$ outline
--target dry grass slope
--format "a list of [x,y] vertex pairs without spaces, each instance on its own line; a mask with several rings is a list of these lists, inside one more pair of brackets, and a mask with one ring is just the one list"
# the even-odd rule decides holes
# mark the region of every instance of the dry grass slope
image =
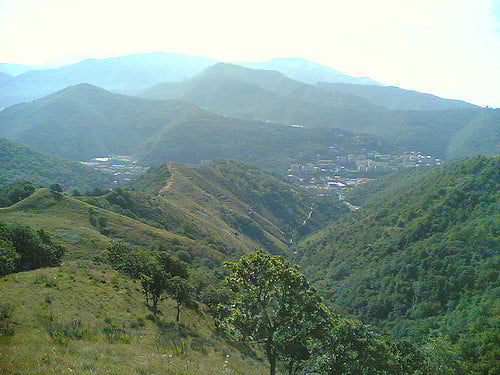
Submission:
[[[70,197],[44,189],[39,189],[29,197],[8,208],[0,209],[0,220],[14,222],[32,226],[36,229],[41,228],[56,236],[69,249],[65,259],[92,259],[99,254],[114,240],[123,240],[136,245],[147,246],[163,243],[179,242],[195,256],[201,256],[219,261],[222,259],[222,254],[206,246],[199,244],[194,241],[159,228],[152,227],[125,216],[102,209]],[[93,217],[96,221],[100,220],[105,224],[102,229],[91,224]]]
[[224,374],[266,374],[268,370],[262,358],[254,355],[247,348],[248,355],[216,333],[213,323],[201,306],[196,310],[183,309],[180,323],[175,323],[175,306],[171,299],[160,303],[161,314],[155,319],[145,304],[139,284],[121,275],[108,267],[83,261],[74,261],[55,268],[48,268],[10,275],[0,278],[0,301],[14,308],[11,319],[14,332],[12,336],[0,338],[0,374],[18,375],[43,374],[114,374],[133,375],[156,374],[171,375]]

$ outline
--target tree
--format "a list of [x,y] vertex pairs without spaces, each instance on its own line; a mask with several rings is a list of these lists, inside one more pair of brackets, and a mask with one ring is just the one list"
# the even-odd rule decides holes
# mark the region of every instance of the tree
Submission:
[[15,250],[11,242],[6,239],[2,238],[0,232],[0,276],[6,275],[15,272],[17,260],[21,257]]
[[277,360],[281,358],[293,362],[302,360],[308,357],[307,341],[312,337],[318,337],[323,334],[328,322],[327,312],[316,292],[309,284],[304,276],[295,266],[291,267],[282,256],[270,256],[261,251],[257,251],[241,258],[240,261],[227,263],[227,267],[233,272],[226,279],[229,286],[235,293],[235,297],[229,308],[230,314],[228,320],[237,332],[246,340],[262,344],[270,365],[270,374],[275,375]]
[[26,182],[15,182],[4,187],[0,188],[0,206],[3,207],[12,205],[29,196],[35,191],[35,187],[29,182],[25,181]]
[[144,270],[140,275],[141,284],[147,301],[151,298],[153,314],[156,315],[158,311],[158,303],[162,295],[167,289],[169,274],[165,272],[161,266],[156,262],[152,262],[146,266]]
[[176,316],[176,321],[179,322],[180,318],[180,309],[181,305],[186,303],[190,301],[193,289],[188,280],[184,279],[179,276],[174,276],[167,281],[167,292],[170,296],[176,300],[176,307],[177,311]]
[[50,190],[56,192],[62,193],[63,192],[63,188],[59,184],[55,183],[53,185],[52,183],[49,187]]

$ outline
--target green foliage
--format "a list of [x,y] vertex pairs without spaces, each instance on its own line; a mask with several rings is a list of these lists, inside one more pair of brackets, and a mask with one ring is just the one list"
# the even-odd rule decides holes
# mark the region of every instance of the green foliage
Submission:
[[259,251],[240,258],[239,262],[226,264],[232,272],[226,279],[234,294],[225,299],[225,319],[244,341],[262,343],[271,366],[271,375],[276,369],[276,362],[278,359],[288,374],[323,374],[340,375],[363,374],[396,375],[428,375],[436,373],[422,352],[409,342],[387,342],[359,322],[339,317],[330,312],[322,303],[315,291],[296,267],[292,267],[282,258],[277,256],[273,257]]
[[193,287],[188,280],[179,276],[172,276],[167,282],[167,286],[166,291],[172,298],[176,300],[176,321],[179,322],[180,318],[180,309],[183,304],[185,305],[189,303],[192,299],[193,294],[194,290]]
[[153,312],[156,315],[158,312],[157,306],[159,301],[161,297],[167,289],[169,276],[161,266],[157,263],[150,263],[143,266],[143,271],[140,275],[141,285],[147,301],[151,300],[151,304]]
[[106,259],[109,264],[114,268],[125,274],[138,279],[145,270],[148,264],[153,262],[153,258],[150,252],[143,248],[127,244],[123,242],[115,242],[107,248]]
[[14,182],[6,186],[0,188],[0,207],[6,207],[12,205],[29,196],[36,190],[32,183],[26,181],[24,182]]
[[301,244],[301,264],[340,313],[358,318],[399,339],[405,339],[423,345],[436,331],[449,340],[451,351],[456,353],[465,367],[464,374],[480,374],[483,368],[494,368],[490,359],[494,352],[487,342],[487,332],[494,332],[498,323],[498,310],[493,307],[498,298],[498,280],[500,239],[498,231],[499,215],[500,157],[476,157],[421,171],[415,175],[404,173],[387,178],[371,187],[362,187],[364,192],[371,192],[371,196],[363,200],[368,204],[345,220],[338,221]]
[[[240,261],[226,264],[232,273],[227,278],[227,283],[236,296],[229,306],[230,314],[228,320],[245,340],[262,344],[271,367],[270,374],[274,375],[276,370],[276,362],[278,358],[289,358],[294,361],[302,360],[310,355],[303,343],[312,335],[321,335],[325,329],[326,311],[315,291],[296,267],[290,267],[282,257],[273,257],[265,254],[261,251],[257,251],[241,258]],[[289,350],[290,346],[298,350]]]
[[62,322],[60,321],[52,315],[43,315],[38,318],[41,324],[54,342],[60,345],[68,345],[70,340],[87,340],[92,339],[93,335],[89,328],[85,327],[81,320],[76,319],[68,322]]
[[[30,181],[37,186],[48,186],[52,184],[60,184],[69,190],[76,188],[86,190],[93,186],[106,187],[111,186],[118,177],[99,172],[78,162],[62,159],[49,154],[33,150],[26,146],[0,138],[0,186],[4,186],[22,180]],[[0,193],[0,204],[2,195]],[[48,152],[52,152],[49,148]]]
[[15,307],[6,303],[2,303],[0,306],[0,337],[11,337],[14,333],[14,323],[12,319],[13,312]]
[[179,322],[180,306],[188,302],[192,293],[192,288],[186,280],[188,276],[186,265],[178,259],[166,249],[162,244],[152,251],[139,247],[126,244],[122,242],[116,242],[108,247],[106,255],[107,262],[116,269],[132,277],[140,280],[144,295],[148,303],[151,302],[152,311],[156,315],[158,312],[158,304],[162,296],[166,293],[172,296],[177,302],[177,320]]
[[30,270],[42,267],[53,266],[59,265],[65,250],[62,246],[54,242],[48,234],[42,229],[35,231],[29,227],[17,225],[6,225],[0,222],[0,260],[2,260],[0,267],[0,275],[3,275],[15,272]]
[[215,280],[202,289],[198,297],[199,301],[207,305],[208,311],[213,318],[217,329],[220,328],[223,323],[228,319],[231,313],[229,307],[234,297],[233,292],[225,285]]
[[5,228],[3,230],[0,226],[0,237],[4,237],[0,239],[0,275],[4,275],[12,273],[16,271],[16,265],[20,257],[20,253],[17,253],[12,243],[6,236],[7,234]]
[[50,190],[56,192],[62,193],[63,192],[63,188],[59,184],[55,183],[53,185],[52,183],[49,187]]
[[409,342],[387,342],[377,335],[369,331],[367,327],[356,321],[331,316],[331,329],[323,339],[315,341],[311,357],[301,367],[300,374],[311,373],[338,375],[363,374],[386,375],[392,374],[397,375],[426,375],[435,374],[434,370],[427,362],[422,352]]

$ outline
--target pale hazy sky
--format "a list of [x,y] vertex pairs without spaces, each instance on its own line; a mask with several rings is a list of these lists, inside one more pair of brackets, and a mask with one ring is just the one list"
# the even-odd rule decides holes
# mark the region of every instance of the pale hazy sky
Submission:
[[[305,1],[283,0],[136,0],[0,0],[0,62],[38,64],[54,61],[74,61],[88,57],[107,57],[142,52],[163,51],[205,56],[224,61],[255,61],[281,57],[302,57],[332,67],[350,75],[370,77],[383,83],[435,94],[444,97],[463,99],[476,104],[500,107],[500,0],[309,0]],[[71,59],[57,59],[65,55]]]

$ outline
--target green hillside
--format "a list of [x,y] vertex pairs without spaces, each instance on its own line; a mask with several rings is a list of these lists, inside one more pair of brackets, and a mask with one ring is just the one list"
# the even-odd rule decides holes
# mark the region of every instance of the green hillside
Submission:
[[[358,125],[358,118],[369,115],[373,112],[384,112],[382,108],[376,106],[363,99],[347,93],[333,93],[299,81],[294,80],[276,71],[251,69],[235,65],[219,63],[208,68],[189,80],[177,83],[164,83],[147,90],[142,94],[146,97],[159,99],[177,99],[203,107],[211,111],[230,116],[289,124],[300,124],[307,127],[316,126],[325,126],[346,127],[347,117],[351,115],[351,130],[355,130]],[[248,106],[244,107],[247,100]],[[336,126],[337,122],[342,125]]]
[[379,86],[364,84],[322,82],[318,82],[315,87],[335,92],[349,93],[366,99],[372,104],[392,110],[430,110],[434,111],[438,110],[455,109],[471,109],[478,107],[471,104],[460,100],[444,99],[433,95],[399,88],[391,86]]
[[75,160],[82,160],[112,154],[127,154],[146,139],[165,127],[178,116],[193,110],[191,106],[178,103],[143,99],[115,94],[100,88],[82,83],[33,102],[15,105],[0,112],[1,135],[24,143],[37,149]]
[[[490,121],[498,127],[498,121],[484,119],[487,110],[463,102],[446,100],[429,95],[389,87],[330,84],[313,85],[293,80],[278,72],[245,68],[234,65],[221,63],[210,67],[190,80],[177,83],[165,83],[144,91],[143,96],[161,99],[177,99],[192,103],[217,113],[235,117],[309,127],[335,127],[359,133],[366,133],[384,137],[407,147],[442,158],[447,156],[447,149],[456,136],[464,129],[479,135],[485,121]],[[457,136],[465,141],[465,146],[480,153],[490,149],[490,144],[497,145],[498,139],[489,140],[477,138],[471,139],[465,136]],[[457,155],[466,156],[470,154]]]
[[499,371],[498,363],[494,359],[498,335],[500,290],[498,280],[500,248],[499,225],[500,157],[477,157],[421,171],[416,175],[409,172],[389,177],[371,186],[363,187],[363,193],[374,195],[368,199],[356,199],[367,204],[349,217],[334,223],[301,243],[298,261],[339,312],[357,317],[393,337],[405,338],[422,343],[436,340],[457,355],[455,359],[468,369],[455,373],[491,374]]
[[175,301],[169,298],[159,304],[161,314],[154,316],[145,303],[140,284],[106,266],[88,262],[71,262],[55,268],[47,268],[0,277],[0,374],[7,374],[130,374],[192,375],[229,373],[262,375],[269,373],[263,357],[249,347],[232,341],[217,332],[213,321],[204,305],[183,309],[180,322],[175,322]]
[[500,109],[489,109],[483,111],[480,116],[461,129],[461,131],[452,138],[447,149],[447,156],[450,158],[463,157],[467,157],[479,155],[500,155]]
[[352,153],[357,154],[367,151],[383,153],[398,153],[404,149],[393,142],[389,142],[375,136],[354,134],[350,132],[332,128],[317,128],[311,129],[228,118],[207,113],[203,116],[190,115],[179,119],[170,127],[150,138],[140,146],[136,155],[144,165],[154,165],[169,161],[175,161],[193,164],[199,164],[205,161],[219,158],[236,160],[252,164],[261,168],[282,173],[293,163],[307,163],[321,155],[330,155],[332,148],[346,154]]
[[262,248],[274,253],[287,253],[292,242],[316,229],[320,228],[334,217],[344,214],[347,210],[335,200],[327,197],[314,197],[274,176],[244,164],[227,161],[216,161],[196,169],[173,163],[154,168],[120,189],[98,198],[82,198],[89,202],[155,225],[208,244],[221,244],[223,249],[232,256]]
[[55,183],[60,184],[66,192],[75,189],[88,190],[95,186],[100,188],[113,186],[118,177],[109,175],[95,170],[76,162],[59,158],[46,153],[36,151],[26,146],[0,138],[0,187],[16,181],[29,181],[38,186],[48,186]]
[[68,250],[65,259],[92,259],[96,256],[100,256],[112,241],[122,240],[135,245],[148,247],[162,243],[171,244],[173,248],[187,252],[193,257],[199,256],[220,263],[225,256],[216,250],[174,233],[142,223],[125,216],[89,204],[65,195],[45,189],[39,189],[31,195],[10,207],[0,209],[0,219],[5,222],[18,223],[31,226],[37,229],[43,229],[54,235]]
[[236,159],[274,170],[285,169],[292,163],[307,160],[319,150],[334,146],[347,152],[365,150],[376,152],[391,152],[398,148],[391,142],[384,142],[373,136],[357,136],[351,133],[334,129],[307,129],[232,118],[214,114],[188,104],[184,104],[177,101],[144,99],[115,94],[93,86],[82,84],[64,90],[39,100],[10,107],[0,112],[0,135],[20,141],[33,147],[54,154],[76,160],[84,160],[94,157],[117,155],[135,156],[145,165],[153,165],[172,160],[180,162],[198,164],[203,161],[218,158]]

